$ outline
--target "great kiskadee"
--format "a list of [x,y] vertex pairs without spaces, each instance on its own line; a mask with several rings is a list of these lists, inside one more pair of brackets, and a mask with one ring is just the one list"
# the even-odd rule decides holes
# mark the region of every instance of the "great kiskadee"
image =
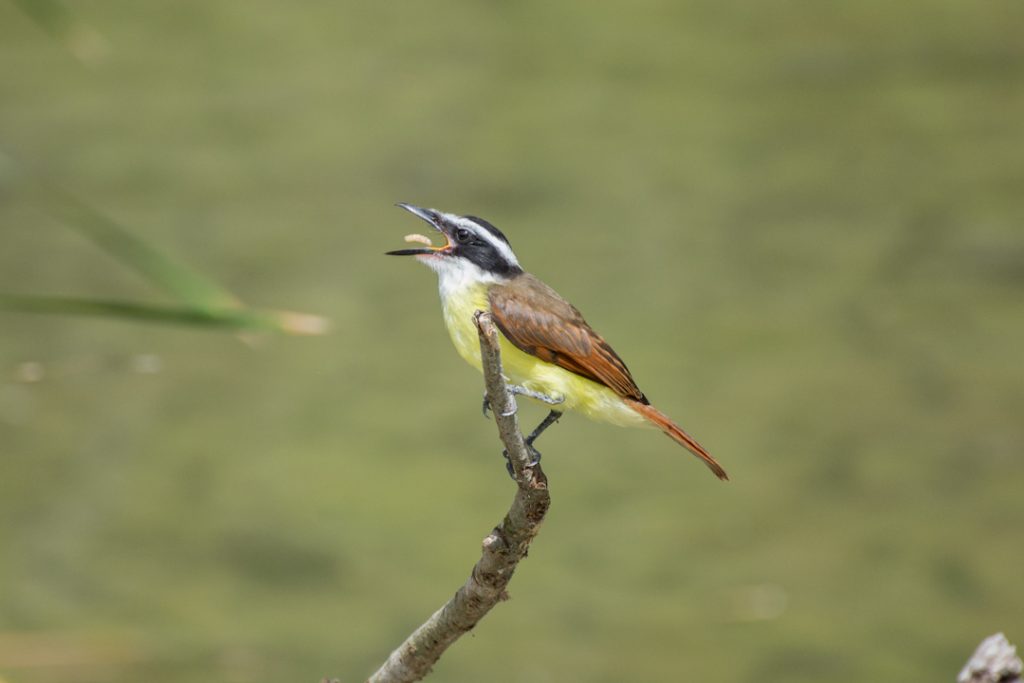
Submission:
[[557,406],[527,439],[529,448],[540,433],[561,416],[562,409],[576,411],[591,418],[624,426],[654,426],[702,460],[721,479],[728,479],[725,470],[702,446],[665,415],[653,407],[635,383],[627,367],[607,342],[588,325],[578,310],[543,282],[523,270],[505,235],[491,223],[475,216],[460,216],[401,203],[397,205],[427,222],[447,239],[443,246],[433,246],[429,238],[421,235],[407,235],[406,240],[428,246],[386,252],[390,255],[412,255],[437,273],[445,323],[458,353],[479,371],[482,367],[480,347],[474,317],[475,310],[489,311],[501,334],[500,345],[504,370],[514,392]]

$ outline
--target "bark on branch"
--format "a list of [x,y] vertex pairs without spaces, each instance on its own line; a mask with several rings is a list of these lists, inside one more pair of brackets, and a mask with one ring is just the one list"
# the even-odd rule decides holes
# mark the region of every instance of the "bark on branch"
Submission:
[[1021,658],[1017,656],[1016,650],[1002,633],[997,633],[985,639],[979,646],[958,676],[958,683],[1020,683],[1023,665]]
[[517,490],[511,505],[503,520],[482,541],[482,554],[465,583],[455,595],[407,638],[369,679],[366,683],[404,683],[421,680],[448,647],[469,630],[500,601],[507,599],[506,588],[519,561],[526,556],[529,545],[538,532],[550,503],[547,480],[539,464],[533,463],[518,425],[516,400],[508,389],[502,370],[497,330],[489,314],[478,311],[475,318],[479,334],[487,395],[501,440],[504,444],[514,472]]

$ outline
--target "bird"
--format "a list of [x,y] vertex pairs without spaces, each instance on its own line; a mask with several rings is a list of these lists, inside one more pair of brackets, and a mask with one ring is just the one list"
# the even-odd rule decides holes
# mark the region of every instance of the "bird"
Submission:
[[567,410],[601,421],[623,426],[653,426],[700,459],[720,480],[728,480],[726,472],[712,455],[676,423],[650,403],[617,353],[585,320],[579,310],[541,280],[523,269],[504,233],[485,219],[469,215],[463,216],[401,202],[395,205],[425,221],[444,237],[445,244],[436,247],[428,237],[417,234],[407,235],[405,241],[419,243],[425,246],[388,251],[386,255],[411,256],[436,272],[445,325],[458,354],[468,363],[482,371],[481,353],[474,317],[476,311],[489,312],[498,329],[504,371],[512,392],[540,401],[551,407],[547,416],[525,440],[536,460],[541,456],[532,443]]

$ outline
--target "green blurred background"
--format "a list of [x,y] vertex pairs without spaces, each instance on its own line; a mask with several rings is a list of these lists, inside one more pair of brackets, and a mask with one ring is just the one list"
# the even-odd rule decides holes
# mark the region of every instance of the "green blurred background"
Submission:
[[[554,501],[543,531],[512,584],[512,597],[442,659],[431,680],[521,682],[950,680],[982,637],[997,630],[1024,641],[1024,6],[1019,2],[796,2],[470,3],[76,2],[69,6],[0,2],[1,291],[162,301],[143,281],[48,216],[46,202],[14,178],[24,171],[73,193],[253,304],[321,313],[333,320],[332,334],[309,338],[270,336],[248,346],[230,334],[116,321],[0,312],[0,678],[4,681],[308,681],[329,674],[357,682],[461,583],[512,496],[493,426],[478,416],[482,379],[453,353],[442,325],[433,275],[419,265],[381,256],[423,225],[391,204],[398,200],[486,217],[506,231],[525,266],[570,298],[626,359],[646,394],[705,443],[734,477],[725,485],[662,436],[566,418],[542,440]],[[544,413],[524,408],[528,425]]]

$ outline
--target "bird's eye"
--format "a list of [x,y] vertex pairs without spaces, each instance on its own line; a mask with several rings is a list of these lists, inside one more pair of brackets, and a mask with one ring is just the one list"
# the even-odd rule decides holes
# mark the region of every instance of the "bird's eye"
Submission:
[[462,242],[468,241],[472,234],[470,230],[463,228],[458,228],[455,232],[455,236],[457,241]]

